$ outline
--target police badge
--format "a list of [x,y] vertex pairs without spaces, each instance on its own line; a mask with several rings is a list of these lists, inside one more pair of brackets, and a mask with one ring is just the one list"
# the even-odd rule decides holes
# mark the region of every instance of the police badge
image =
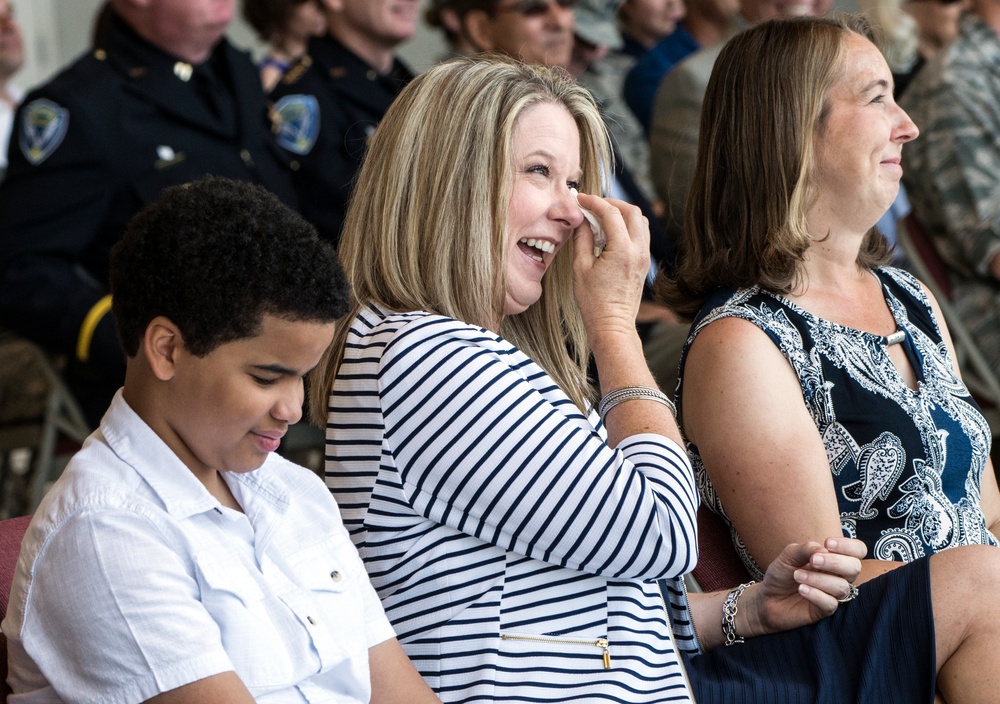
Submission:
[[36,165],[41,163],[56,150],[63,140],[68,129],[69,115],[68,110],[46,99],[36,99],[26,106],[22,115],[22,123],[19,142],[22,153],[31,164]]
[[289,151],[299,155],[305,155],[309,153],[317,140],[319,129],[319,109],[318,102],[314,96],[298,94],[283,97],[274,105],[274,111],[277,116],[277,140],[280,146]]

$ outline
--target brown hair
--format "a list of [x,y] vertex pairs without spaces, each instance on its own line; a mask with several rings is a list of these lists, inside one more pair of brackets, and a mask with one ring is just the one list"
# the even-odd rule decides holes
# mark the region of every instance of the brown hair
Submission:
[[316,0],[243,0],[242,9],[243,17],[254,30],[262,41],[270,41],[274,36],[283,32],[291,19],[293,11],[299,6],[309,2],[316,2]]
[[[686,208],[685,228],[678,246],[680,257],[675,279],[657,281],[657,293],[673,310],[690,317],[697,313],[708,296],[719,287],[738,289],[756,285],[775,293],[789,293],[799,284],[799,266],[812,239],[806,228],[806,215],[816,196],[813,168],[813,145],[816,134],[823,129],[827,109],[826,98],[841,68],[845,34],[852,32],[874,41],[875,33],[864,17],[844,14],[837,18],[798,18],[764,22],[736,35],[723,49],[714,66],[703,103],[697,161]],[[872,267],[886,262],[890,248],[874,228],[866,235],[857,259],[859,266]]]

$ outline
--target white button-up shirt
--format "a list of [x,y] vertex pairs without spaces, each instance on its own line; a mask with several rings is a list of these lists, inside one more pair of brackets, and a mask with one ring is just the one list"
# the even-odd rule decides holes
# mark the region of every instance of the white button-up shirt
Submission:
[[138,702],[196,680],[234,670],[259,702],[367,702],[371,696],[367,650],[394,635],[332,498],[319,478],[273,454],[256,472],[223,475],[245,514],[223,507],[148,426],[132,410],[118,393],[100,428],[84,445],[36,512],[23,544],[3,630],[9,640],[12,702],[96,701]]

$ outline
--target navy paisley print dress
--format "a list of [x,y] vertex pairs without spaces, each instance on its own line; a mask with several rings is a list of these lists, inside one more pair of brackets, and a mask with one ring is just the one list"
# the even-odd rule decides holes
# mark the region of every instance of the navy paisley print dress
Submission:
[[[898,329],[905,335],[902,344],[918,379],[918,390],[909,389],[887,354],[887,338],[847,327],[816,317],[781,296],[756,289],[717,292],[705,304],[695,320],[681,360],[681,380],[687,351],[698,333],[712,321],[734,316],[753,323],[770,337],[797,374],[805,403],[823,440],[834,481],[844,535],[865,540],[872,558],[905,562],[952,547],[969,544],[999,544],[987,528],[980,504],[981,477],[990,453],[991,435],[988,424],[963,382],[954,374],[952,361],[927,298],[916,279],[899,269],[884,268],[875,271]],[[751,574],[760,580],[762,573],[732,526],[702,464],[697,447],[687,443],[703,500],[729,525],[735,547]],[[677,396],[680,400],[683,381],[679,383]]]

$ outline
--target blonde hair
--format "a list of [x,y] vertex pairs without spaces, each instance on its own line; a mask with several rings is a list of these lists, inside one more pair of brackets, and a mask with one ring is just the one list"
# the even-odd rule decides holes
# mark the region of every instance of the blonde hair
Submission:
[[390,107],[371,142],[346,217],[339,253],[352,288],[353,310],[339,325],[337,335],[311,382],[311,414],[315,423],[325,424],[328,401],[339,367],[350,324],[361,309],[369,304],[399,312],[423,310],[486,328],[503,318],[498,333],[535,360],[581,409],[594,398],[587,376],[589,347],[573,293],[572,246],[561,248],[544,276],[541,299],[521,314],[504,317],[508,206],[513,181],[512,146],[515,125],[527,109],[544,102],[564,106],[580,131],[581,190],[600,194],[602,175],[611,173],[610,142],[593,97],[563,70],[529,65],[501,56],[455,59],[432,68],[409,84]]
[[[715,288],[741,289],[756,285],[776,293],[789,293],[799,282],[799,266],[811,241],[805,218],[817,194],[813,170],[814,136],[824,128],[828,94],[842,67],[846,33],[855,33],[870,40],[874,37],[870,25],[858,15],[844,15],[836,19],[804,18],[768,21],[741,32],[726,44],[715,64],[703,104],[697,162],[686,207],[685,227],[679,244],[680,260],[675,279],[657,281],[657,295],[682,315],[694,316]],[[874,229],[864,239],[857,261],[864,268],[885,262],[889,246]]]

